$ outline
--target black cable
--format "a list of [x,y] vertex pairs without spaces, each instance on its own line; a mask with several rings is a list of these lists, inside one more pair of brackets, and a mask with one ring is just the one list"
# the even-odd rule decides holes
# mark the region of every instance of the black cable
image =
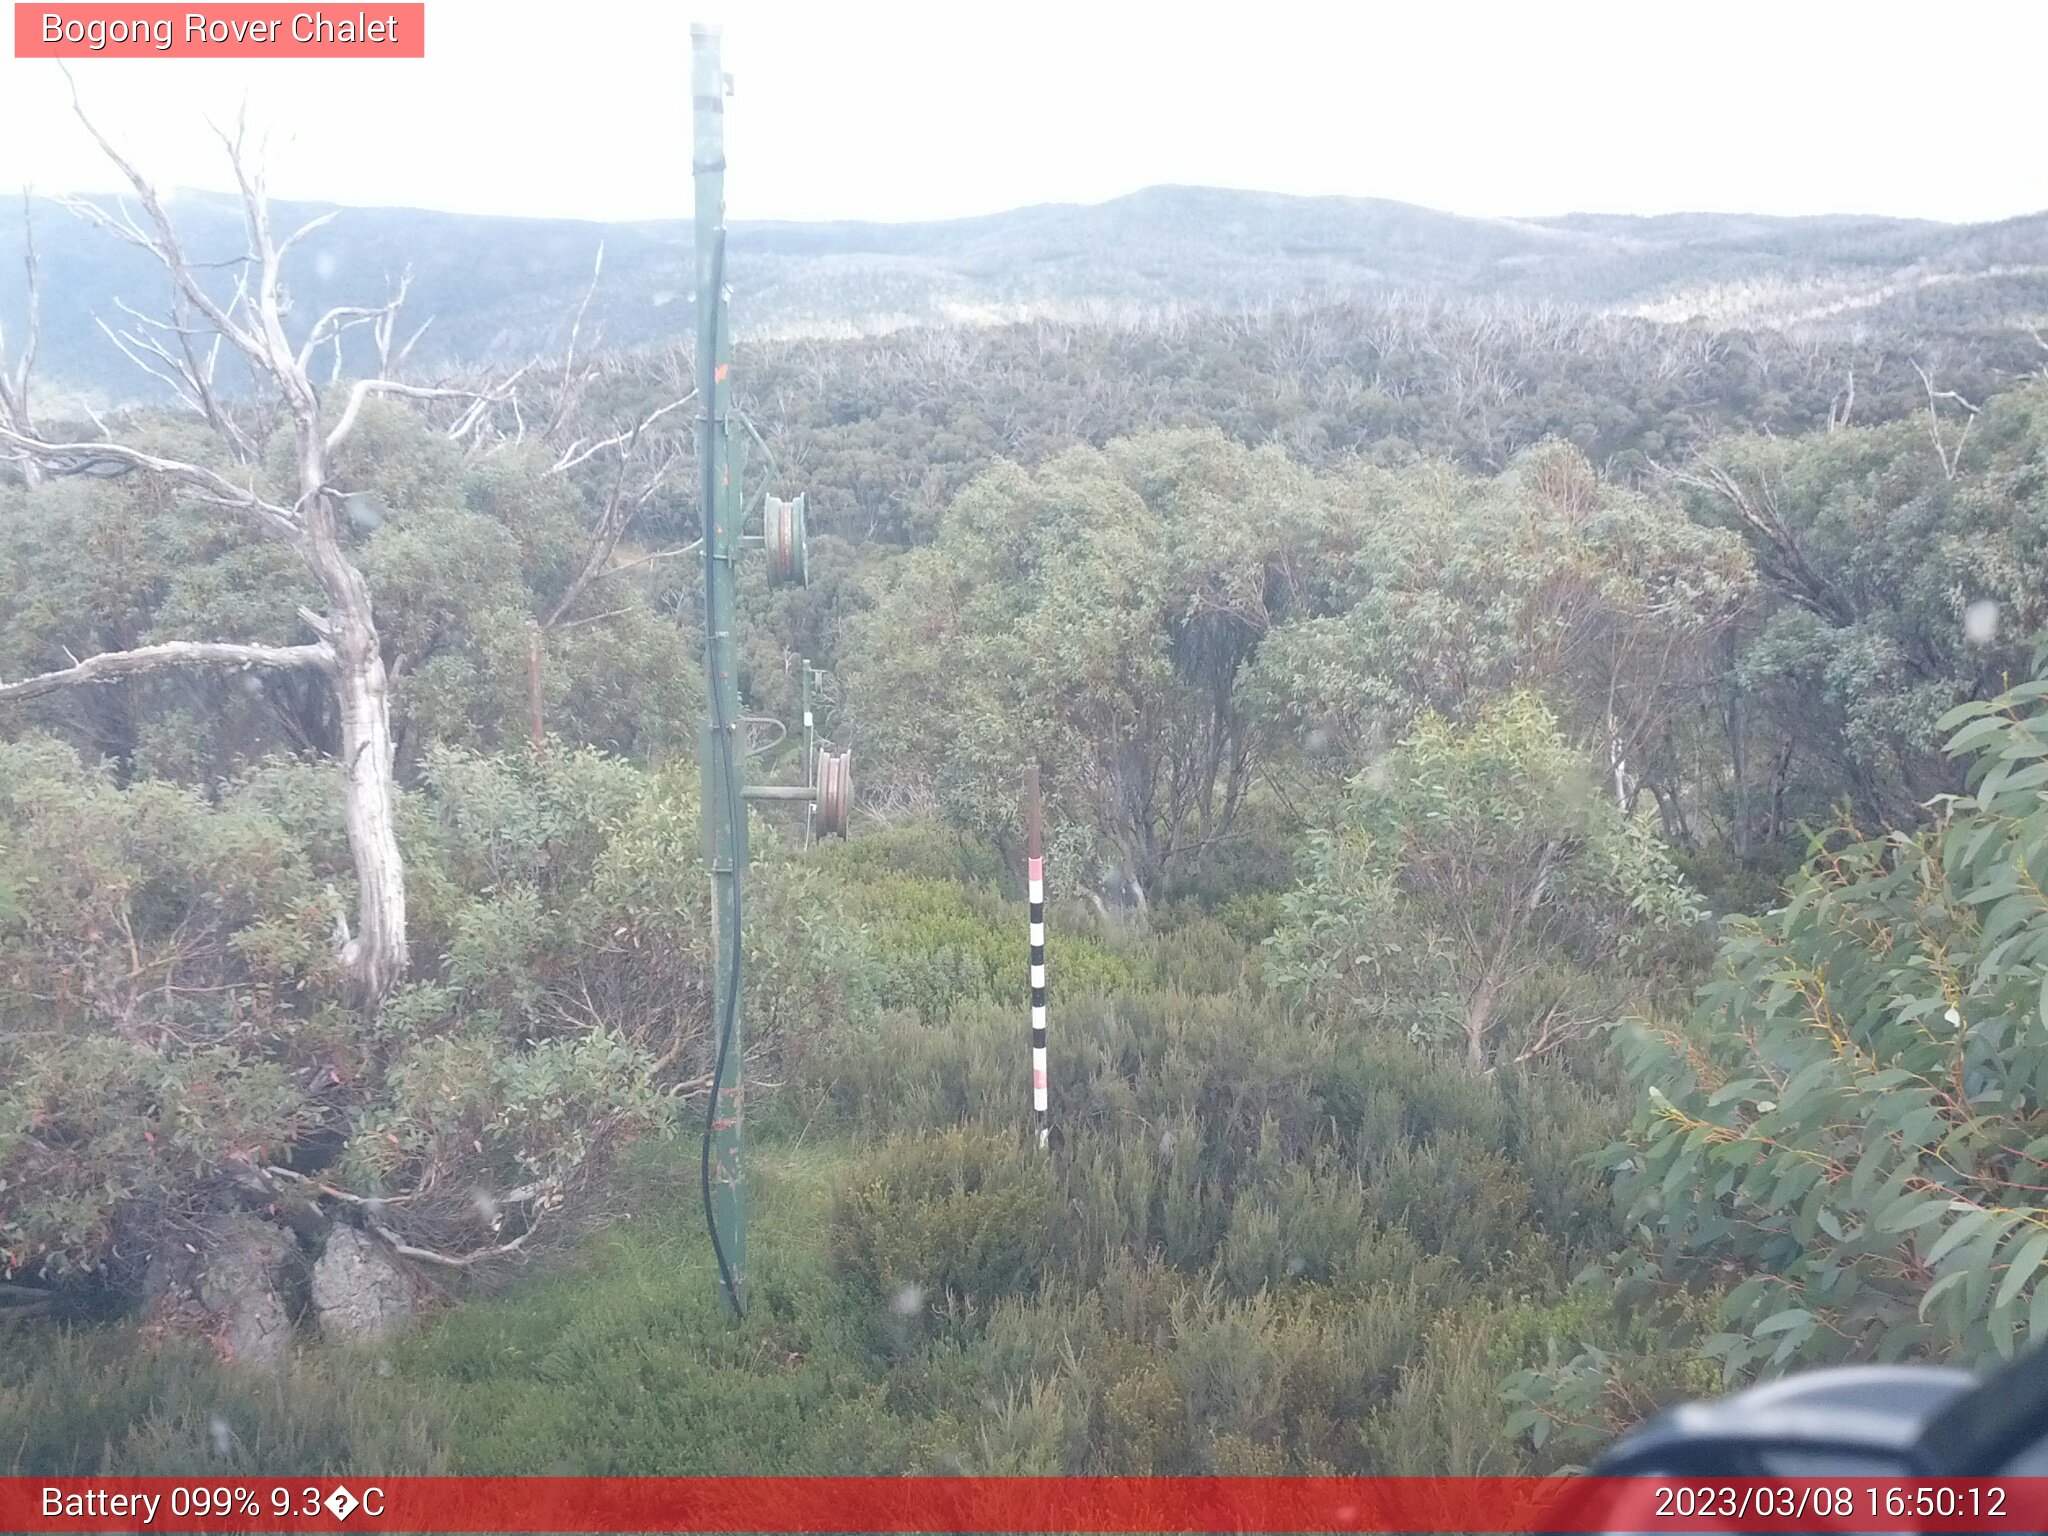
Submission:
[[[737,1316],[744,1317],[746,1308],[718,1231],[711,1186],[711,1166],[722,1082],[735,1026],[742,953],[740,944],[741,884],[738,858],[731,871],[732,923],[722,935],[728,950],[726,976],[721,1003],[716,1052],[701,1146],[700,1181],[706,1222],[721,1280]],[[711,709],[727,798],[728,826],[739,827],[745,804],[736,793],[738,781],[730,724],[725,714],[722,688],[715,674],[710,679]],[[713,523],[721,514],[714,500],[724,490],[710,478],[712,435],[717,429],[715,381],[705,407],[706,428],[700,482],[705,490],[705,515]],[[709,331],[714,369],[723,314],[724,230],[720,228],[714,245],[710,299],[714,307]],[[706,603],[707,643],[715,656],[716,640],[713,630],[712,587],[716,577],[713,528],[707,524],[705,541],[707,568]]]

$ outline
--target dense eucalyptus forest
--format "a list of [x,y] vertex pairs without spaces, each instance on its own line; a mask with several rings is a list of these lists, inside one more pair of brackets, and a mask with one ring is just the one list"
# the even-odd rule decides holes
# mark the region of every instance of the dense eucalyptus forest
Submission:
[[[0,1471],[1493,1473],[1568,1466],[1661,1403],[1816,1362],[1909,1358],[1985,1363],[2048,1334],[2048,866],[2048,353],[2035,333],[1959,304],[1878,330],[1726,330],[1539,303],[1359,298],[745,342],[734,363],[765,489],[810,498],[811,578],[792,591],[743,570],[743,697],[758,716],[792,717],[805,657],[827,670],[819,723],[855,756],[853,837],[807,848],[800,820],[757,808],[746,932],[753,1309],[723,1314],[697,1204],[697,1131],[710,1072],[708,913],[698,816],[703,621],[685,347],[600,345],[569,317],[517,378],[453,366],[409,380],[397,296],[314,317],[289,305],[292,238],[271,232],[249,185],[254,274],[230,300],[158,224],[138,224],[174,316],[109,329],[167,393],[90,411],[39,382],[17,326],[0,395]],[[1056,1145],[1034,1146],[1025,1063],[1021,777],[1035,761],[1047,794]],[[795,744],[761,731],[755,776],[799,779]]]

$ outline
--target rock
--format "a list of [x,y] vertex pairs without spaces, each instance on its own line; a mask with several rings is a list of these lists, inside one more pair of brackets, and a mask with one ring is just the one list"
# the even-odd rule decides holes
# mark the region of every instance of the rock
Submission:
[[186,1273],[171,1291],[197,1302],[213,1326],[213,1339],[227,1360],[264,1371],[282,1365],[291,1350],[291,1312],[284,1299],[301,1257],[290,1233],[252,1217],[215,1217],[205,1227]]
[[312,1313],[323,1336],[344,1341],[378,1341],[389,1337],[410,1319],[417,1297],[412,1279],[379,1244],[352,1226],[337,1222],[328,1235],[324,1252],[313,1266],[311,1285]]

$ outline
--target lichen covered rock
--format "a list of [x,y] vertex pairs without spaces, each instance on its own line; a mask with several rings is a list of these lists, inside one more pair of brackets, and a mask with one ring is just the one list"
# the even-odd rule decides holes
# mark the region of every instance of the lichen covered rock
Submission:
[[417,1297],[413,1281],[396,1260],[371,1238],[352,1226],[337,1222],[327,1237],[324,1251],[313,1267],[311,1286],[312,1316],[323,1337],[345,1341],[375,1341],[389,1337],[411,1317]]

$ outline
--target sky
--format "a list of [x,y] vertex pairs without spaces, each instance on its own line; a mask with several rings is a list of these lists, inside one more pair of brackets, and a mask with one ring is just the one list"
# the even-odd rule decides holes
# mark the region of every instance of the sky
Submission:
[[[596,219],[687,217],[689,22],[720,23],[730,75],[728,211],[737,219],[941,219],[1045,202],[1095,202],[1161,182],[1390,198],[1483,217],[1605,212],[1881,213],[1965,222],[2048,208],[2041,59],[2048,56],[2048,0],[1978,0],[1967,7],[1887,0],[1635,0],[1631,3],[1282,0],[1227,6],[1130,0],[916,3],[875,0],[428,0],[427,58],[415,61],[84,60],[71,65],[87,109],[161,186],[222,187],[225,161],[206,121],[247,117],[265,136],[272,195],[360,204]],[[105,164],[73,118],[59,65],[0,57],[0,186],[89,192],[112,186]],[[336,1],[330,13],[375,12],[375,0]]]

